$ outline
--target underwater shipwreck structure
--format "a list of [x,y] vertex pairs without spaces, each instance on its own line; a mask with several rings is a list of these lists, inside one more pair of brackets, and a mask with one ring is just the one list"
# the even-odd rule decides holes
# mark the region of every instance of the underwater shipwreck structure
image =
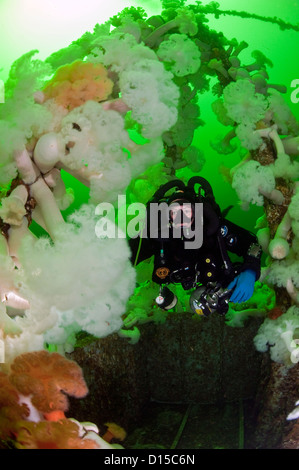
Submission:
[[[251,398],[255,401],[254,447],[259,448],[298,448],[299,348],[299,124],[283,97],[285,84],[270,84],[267,69],[272,63],[261,51],[252,51],[252,64],[243,64],[242,51],[250,46],[209,28],[206,14],[224,15],[216,1],[204,6],[199,2],[186,6],[183,0],[162,0],[160,15],[149,17],[142,8],[127,8],[43,61],[34,58],[37,51],[28,52],[13,63],[5,87],[5,103],[0,105],[0,182],[1,186],[0,287],[1,294],[0,317],[1,370],[0,375],[0,442],[2,448],[113,448],[112,438],[123,440],[127,431],[136,426],[144,408],[152,400],[185,403],[210,403]],[[160,185],[175,178],[185,168],[194,175],[200,174],[206,159],[193,141],[195,130],[201,125],[200,97],[212,87],[214,99],[211,107],[223,127],[223,137],[210,143],[219,153],[228,154],[239,146],[242,150],[239,164],[230,171],[231,184],[244,209],[252,205],[263,207],[263,215],[256,223],[257,236],[264,252],[262,273],[252,298],[247,303],[231,305],[226,319],[218,316],[200,318],[189,312],[188,301],[181,300],[174,312],[163,313],[152,301],[157,292],[151,280],[151,261],[146,261],[135,267],[130,264],[130,251],[125,237],[98,237],[95,228],[99,220],[98,205],[102,203],[117,205],[119,195],[127,195],[124,204],[146,203]],[[80,205],[76,204],[76,192],[66,186],[66,175],[88,188],[88,198]],[[276,19],[263,18],[283,28],[298,28]]]

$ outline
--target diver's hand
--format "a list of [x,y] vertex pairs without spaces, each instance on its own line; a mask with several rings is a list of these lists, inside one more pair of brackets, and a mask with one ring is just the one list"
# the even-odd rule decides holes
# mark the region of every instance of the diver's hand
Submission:
[[227,289],[234,289],[234,290],[229,300],[234,303],[239,303],[244,302],[250,299],[253,294],[254,290],[254,286],[256,278],[256,274],[255,271],[249,269],[242,272],[228,285]]

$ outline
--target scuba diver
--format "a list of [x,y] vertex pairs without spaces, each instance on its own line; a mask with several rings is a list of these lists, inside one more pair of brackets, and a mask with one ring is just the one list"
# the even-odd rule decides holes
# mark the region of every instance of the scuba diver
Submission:
[[[155,303],[165,311],[174,308],[177,302],[177,298],[168,286],[179,283],[185,291],[193,289],[190,297],[190,308],[197,314],[207,316],[216,311],[221,315],[226,315],[230,302],[243,303],[253,295],[255,281],[260,277],[260,262],[262,251],[255,235],[227,220],[215,200],[212,188],[206,179],[195,175],[185,184],[180,180],[173,180],[160,187],[147,205],[145,229],[138,236],[128,241],[132,252],[131,262],[135,265],[154,255],[154,267],[152,280],[161,287]],[[242,258],[242,262],[232,262],[227,252],[233,253]],[[157,206],[160,211],[158,215]]]

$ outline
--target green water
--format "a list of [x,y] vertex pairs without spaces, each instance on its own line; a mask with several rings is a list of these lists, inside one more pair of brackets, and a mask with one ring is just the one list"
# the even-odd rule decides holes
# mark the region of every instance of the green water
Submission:
[[[0,79],[6,80],[11,63],[21,55],[32,49],[37,49],[41,52],[36,57],[42,59],[81,36],[87,30],[92,31],[94,24],[103,22],[127,6],[142,6],[150,16],[161,11],[160,2],[156,0],[136,1],[112,0],[109,4],[87,0],[83,8],[81,2],[56,2],[37,2],[33,0],[18,1],[14,0],[1,0],[0,13],[2,24],[0,35],[1,44]],[[285,98],[295,115],[299,118],[299,104],[292,103],[290,98],[292,93],[291,82],[299,78],[298,55],[298,32],[291,30],[281,30],[278,25],[255,19],[242,18],[223,14],[218,20],[212,15],[207,15],[209,27],[223,33],[228,38],[234,38],[248,42],[249,46],[242,54],[243,63],[252,63],[251,51],[260,49],[273,63],[273,67],[268,69],[270,78],[269,82],[287,85]],[[193,143],[204,152],[206,162],[201,174],[211,182],[217,199],[223,209],[231,204],[235,207],[230,211],[230,218],[248,228],[253,229],[255,220],[261,213],[261,209],[251,206],[249,212],[242,211],[237,203],[235,193],[220,171],[221,167],[232,168],[240,159],[239,151],[226,155],[220,155],[211,148],[210,141],[215,135],[222,134],[225,130],[218,122],[210,107],[214,98],[211,92],[199,95],[201,119],[205,122],[204,126],[199,127],[195,134]],[[266,0],[262,2],[255,0],[249,2],[233,0],[219,0],[220,9],[242,11],[266,17],[276,17],[296,25],[299,21],[299,0],[275,1]],[[76,205],[80,206],[88,197],[88,191],[72,177],[64,175],[65,182],[74,188],[76,197]],[[188,172],[182,170],[176,176],[187,176]],[[203,2],[204,6],[209,2]]]
[[[273,67],[268,69],[269,83],[284,84],[287,88],[287,93],[283,96],[297,118],[299,118],[299,104],[292,103],[291,94],[293,90],[291,83],[294,79],[299,78],[298,55],[298,32],[290,30],[282,30],[275,24],[255,19],[247,19],[228,15],[224,15],[217,19],[212,15],[207,15],[209,27],[221,32],[229,39],[235,38],[239,41],[245,40],[250,46],[242,52],[241,56],[243,63],[252,63],[251,52],[256,49],[261,50],[273,63]],[[194,136],[193,144],[202,150],[206,158],[206,162],[200,174],[208,179],[213,187],[216,198],[222,209],[233,204],[233,208],[229,214],[229,218],[235,222],[250,230],[254,230],[255,221],[263,213],[263,209],[252,205],[248,212],[241,209],[236,198],[235,192],[226,180],[221,168],[231,168],[240,161],[240,150],[228,155],[220,155],[210,146],[210,140],[217,135],[224,135],[226,130],[218,121],[211,108],[211,104],[215,99],[211,91],[199,95],[198,101],[201,112],[200,118],[205,122],[204,126],[199,127]],[[277,17],[293,24],[299,23],[299,1],[288,0],[284,2],[267,0],[263,2],[256,0],[249,2],[230,0],[219,0],[221,10],[230,10],[243,11],[267,17]],[[160,1],[130,2],[135,6],[142,6],[149,14],[157,14],[160,10]],[[79,201],[84,200],[85,194],[82,188],[73,181],[72,184],[77,191]],[[177,177],[185,177],[189,176],[188,170],[184,169],[177,172]],[[119,2],[121,7],[128,2]],[[211,86],[217,81],[212,79]],[[190,0],[187,4],[195,3]],[[205,5],[209,2],[201,2]]]
[[[113,0],[108,4],[102,1],[87,0],[83,8],[81,2],[65,0],[63,3],[56,0],[50,2],[46,0],[41,3],[34,0],[2,0],[0,6],[1,29],[0,34],[1,47],[0,66],[0,80],[6,81],[12,62],[23,54],[33,49],[40,50],[36,58],[45,59],[53,52],[68,45],[79,37],[86,31],[92,31],[95,24],[104,22],[124,8],[130,6],[140,6],[146,10],[149,16],[161,13],[161,5],[159,0],[130,1],[122,0]],[[299,117],[299,105],[291,102],[291,82],[295,79],[299,79],[298,54],[298,32],[291,30],[281,30],[277,24],[260,20],[222,14],[217,20],[212,14],[208,14],[209,26],[229,39],[236,38],[238,42],[245,40],[250,46],[242,52],[242,63],[252,63],[251,51],[260,49],[273,63],[273,67],[268,69],[270,83],[284,84],[288,89],[284,97],[297,118]],[[235,192],[223,174],[240,161],[240,150],[228,155],[220,155],[210,146],[210,140],[217,135],[224,135],[226,130],[218,121],[211,108],[211,104],[215,99],[211,91],[199,95],[200,117],[206,124],[195,131],[193,145],[197,146],[204,153],[206,162],[201,172],[211,183],[217,200],[222,208],[233,205],[230,215],[230,219],[253,231],[255,222],[262,212],[262,208],[251,205],[249,211],[244,212],[239,206]],[[249,2],[233,0],[219,0],[219,8],[226,11],[235,10],[266,17],[277,17],[285,22],[294,24],[299,23],[299,0],[274,1],[266,0],[262,2],[255,0]],[[88,190],[74,178],[64,173],[64,179],[67,186],[71,186],[75,192],[75,204],[64,215],[88,200]],[[177,172],[178,177],[190,176],[185,169]],[[211,79],[211,87],[216,79]],[[187,1],[187,5],[195,2]],[[203,6],[209,2],[202,2]]]

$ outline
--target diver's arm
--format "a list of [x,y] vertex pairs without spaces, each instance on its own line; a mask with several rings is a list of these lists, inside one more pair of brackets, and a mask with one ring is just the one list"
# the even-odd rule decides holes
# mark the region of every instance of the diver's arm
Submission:
[[257,238],[254,234],[243,228],[225,219],[224,219],[221,226],[221,233],[224,239],[227,250],[243,258],[243,262],[240,271],[242,272],[247,270],[251,270],[255,272],[256,280],[259,280],[261,269],[261,263],[262,249],[258,242]]
[[222,227],[222,235],[224,238],[227,250],[232,252],[243,258],[243,262],[238,270],[238,274],[227,287],[227,289],[232,289],[232,293],[229,300],[234,303],[240,303],[248,301],[254,293],[255,282],[260,278],[260,271],[262,250],[255,235],[247,230],[238,226],[227,220],[224,220]]

